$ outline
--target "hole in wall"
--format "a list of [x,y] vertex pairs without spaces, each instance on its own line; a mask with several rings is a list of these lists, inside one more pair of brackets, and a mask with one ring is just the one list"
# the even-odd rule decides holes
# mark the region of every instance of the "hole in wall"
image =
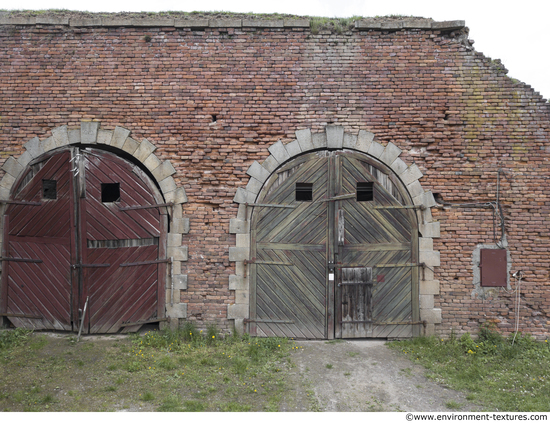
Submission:
[[110,203],[120,201],[120,183],[101,183],[101,201],[104,203]]
[[212,121],[212,122],[216,122],[217,120],[217,115],[213,114],[211,115]]

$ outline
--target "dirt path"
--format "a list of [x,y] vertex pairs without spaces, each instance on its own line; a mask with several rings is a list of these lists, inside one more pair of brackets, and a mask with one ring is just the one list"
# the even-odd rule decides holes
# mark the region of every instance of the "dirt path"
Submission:
[[292,355],[292,360],[296,365],[293,376],[300,377],[310,396],[314,396],[316,401],[308,401],[319,411],[378,411],[447,412],[452,411],[446,404],[461,404],[460,411],[481,411],[478,407],[466,400],[465,395],[442,386],[426,378],[424,368],[411,362],[385,346],[385,341],[373,340],[359,340],[338,342],[322,341],[295,341],[304,348]]

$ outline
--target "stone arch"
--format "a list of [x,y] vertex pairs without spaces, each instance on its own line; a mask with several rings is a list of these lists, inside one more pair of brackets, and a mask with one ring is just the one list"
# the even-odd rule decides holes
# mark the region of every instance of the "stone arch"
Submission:
[[440,236],[440,223],[433,220],[431,210],[436,204],[432,192],[423,189],[419,181],[423,174],[415,163],[408,165],[400,157],[402,150],[394,144],[390,142],[385,146],[376,141],[375,134],[361,129],[357,135],[346,132],[342,126],[328,125],[323,132],[313,133],[308,129],[296,131],[296,139],[286,144],[279,141],[268,147],[270,154],[261,164],[256,161],[250,166],[247,172],[250,178],[246,188],[238,188],[233,201],[239,204],[237,217],[230,221],[230,233],[236,234],[236,247],[230,247],[229,260],[235,262],[235,274],[229,277],[229,289],[235,291],[235,302],[228,305],[228,318],[233,320],[237,331],[243,332],[245,320],[249,317],[249,280],[246,267],[250,256],[250,221],[253,207],[247,207],[247,203],[254,203],[263,185],[274,171],[283,164],[304,153],[317,150],[341,150],[346,149],[359,151],[375,158],[389,167],[402,182],[409,193],[414,205],[422,206],[417,212],[419,232],[419,261],[425,265],[420,273],[419,292],[420,319],[425,322],[422,335],[430,335],[435,333],[435,325],[441,322],[441,309],[434,308],[434,296],[439,294],[439,281],[435,280],[433,268],[440,265],[440,253],[433,248],[433,239]]
[[[189,232],[189,219],[183,217],[183,204],[187,202],[187,197],[183,187],[178,187],[172,176],[176,171],[169,160],[161,161],[155,154],[156,146],[146,139],[139,141],[132,138],[129,130],[118,126],[113,130],[105,130],[100,128],[100,122],[92,121],[82,121],[80,127],[70,128],[65,125],[52,129],[51,136],[43,140],[36,137],[24,144],[25,152],[17,158],[10,156],[1,168],[6,172],[0,183],[0,204],[5,204],[9,201],[12,188],[19,176],[30,162],[51,150],[71,145],[86,145],[98,148],[108,148],[113,152],[125,153],[146,168],[154,179],[166,203],[174,204],[169,209],[170,221],[170,228],[167,234],[167,257],[172,258],[172,267],[168,266],[168,274],[166,278],[166,314],[172,327],[177,327],[180,318],[187,318],[187,304],[180,302],[180,292],[187,289],[187,275],[182,273],[182,262],[188,261],[188,247],[182,244],[184,234]],[[0,240],[3,241],[3,231],[0,231]],[[5,212],[5,207],[2,207],[2,216]]]

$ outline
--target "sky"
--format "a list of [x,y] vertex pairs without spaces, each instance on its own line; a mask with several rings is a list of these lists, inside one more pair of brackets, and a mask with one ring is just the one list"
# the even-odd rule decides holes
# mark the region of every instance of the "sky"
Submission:
[[201,0],[197,1],[181,0],[94,0],[90,2],[70,0],[20,0],[14,1],[0,0],[0,9],[38,10],[45,9],[63,9],[96,12],[107,12],[212,11],[270,13],[284,13],[308,16],[336,17],[404,15],[431,18],[437,21],[452,20],[464,20],[470,29],[469,38],[475,41],[474,48],[488,57],[500,60],[509,71],[508,75],[529,85],[546,99],[550,99],[550,32],[548,20],[550,0],[525,0],[518,2],[499,0],[462,0],[458,1],[428,0],[283,0],[270,1],[250,0]]

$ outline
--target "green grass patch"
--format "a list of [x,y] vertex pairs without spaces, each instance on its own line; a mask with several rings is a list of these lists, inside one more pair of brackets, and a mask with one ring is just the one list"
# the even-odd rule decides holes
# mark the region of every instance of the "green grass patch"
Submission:
[[[515,338],[502,336],[491,327],[483,327],[475,340],[468,332],[459,338],[453,337],[447,340],[430,337],[424,337],[389,343],[389,347],[399,351],[414,362],[421,363],[429,372],[426,377],[451,388],[465,392],[468,400],[473,401],[488,409],[506,412],[550,412],[550,346],[548,340],[540,342],[527,335],[519,335]],[[453,409],[453,405],[446,404],[448,408]]]
[[[291,351],[298,348],[293,341],[281,338],[252,338],[248,336],[224,336],[213,326],[201,331],[189,324],[176,331],[154,331],[97,340],[83,338],[80,342],[71,342],[69,337],[57,337],[20,331],[2,332],[5,351],[1,353],[3,371],[0,376],[0,410],[21,411],[116,411],[124,409],[146,411],[184,412],[199,411],[279,411],[297,400],[285,382],[285,374],[290,368],[289,358]],[[33,349],[31,345],[42,345]]]

